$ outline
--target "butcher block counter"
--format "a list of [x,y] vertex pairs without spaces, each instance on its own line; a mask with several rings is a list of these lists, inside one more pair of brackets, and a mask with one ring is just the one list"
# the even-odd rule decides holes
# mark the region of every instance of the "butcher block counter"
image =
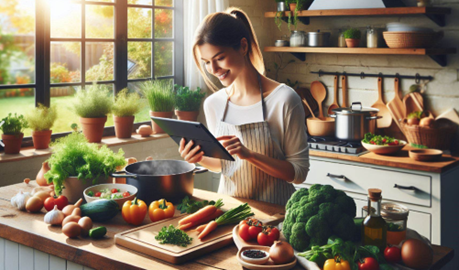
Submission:
[[[37,186],[34,180],[27,184],[21,183],[0,188],[0,238],[8,240],[64,259],[74,263],[95,269],[242,269],[236,258],[237,247],[233,244],[180,265],[173,265],[157,259],[131,251],[115,244],[114,234],[135,228],[124,222],[120,214],[113,219],[106,223],[95,223],[94,227],[103,225],[107,228],[108,232],[105,238],[97,240],[86,238],[70,239],[61,233],[61,228],[48,226],[43,221],[44,211],[34,214],[20,211],[12,207],[9,199],[21,190],[29,192]],[[215,200],[222,198],[224,202],[230,202],[239,203],[248,202],[251,207],[269,215],[284,215],[284,207],[251,200],[239,199],[211,192],[195,189],[193,194],[196,199]],[[432,269],[441,269],[454,255],[454,251],[448,247],[434,246],[434,265]],[[150,223],[147,216],[143,224]],[[298,264],[294,269],[302,269]]]

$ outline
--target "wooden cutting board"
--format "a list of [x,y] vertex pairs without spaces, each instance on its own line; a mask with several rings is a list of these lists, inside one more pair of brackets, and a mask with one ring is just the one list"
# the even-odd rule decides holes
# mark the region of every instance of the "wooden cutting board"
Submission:
[[[232,243],[232,231],[235,225],[230,225],[220,226],[210,234],[200,241],[197,237],[199,232],[193,230],[187,230],[187,234],[193,239],[191,244],[185,247],[169,244],[161,244],[155,238],[162,227],[172,225],[177,227],[179,220],[185,216],[183,215],[150,224],[120,233],[115,235],[115,243],[125,247],[129,250],[135,251],[175,264],[179,264],[216,250]],[[267,224],[278,222],[284,219],[284,215],[278,215],[270,216],[262,212],[252,208],[256,218]],[[224,212],[239,205],[224,205]]]

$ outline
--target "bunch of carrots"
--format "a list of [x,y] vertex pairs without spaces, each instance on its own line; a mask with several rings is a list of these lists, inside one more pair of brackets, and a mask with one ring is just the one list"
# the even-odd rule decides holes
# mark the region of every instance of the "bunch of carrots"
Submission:
[[199,225],[204,224],[221,216],[224,212],[220,209],[223,205],[222,199],[218,199],[214,205],[208,205],[202,208],[198,211],[180,220],[179,223],[178,229],[182,230],[186,230],[195,227]]

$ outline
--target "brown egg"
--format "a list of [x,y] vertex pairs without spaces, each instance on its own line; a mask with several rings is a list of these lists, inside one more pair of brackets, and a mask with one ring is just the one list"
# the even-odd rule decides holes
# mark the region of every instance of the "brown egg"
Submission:
[[416,239],[408,239],[403,243],[401,251],[402,259],[403,263],[408,267],[420,270],[423,269],[428,269],[432,263],[433,259],[433,252],[431,248],[427,244],[420,240]]
[[72,238],[77,238],[81,233],[81,228],[79,224],[75,222],[70,222],[63,226],[62,231],[67,237]]
[[92,220],[88,217],[82,217],[78,222],[81,228],[81,236],[85,237],[88,236],[89,232],[90,228],[91,230],[93,226]]
[[30,197],[27,201],[25,206],[26,210],[33,213],[35,212],[39,212],[43,207],[43,201],[38,197]]
[[81,216],[74,215],[70,215],[70,216],[65,217],[62,223],[63,228],[67,223],[72,222],[78,223],[77,222],[81,219]]

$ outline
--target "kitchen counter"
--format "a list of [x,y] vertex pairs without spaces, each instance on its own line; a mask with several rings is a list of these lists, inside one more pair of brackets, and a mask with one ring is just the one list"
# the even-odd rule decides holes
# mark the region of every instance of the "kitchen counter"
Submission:
[[[70,239],[61,233],[61,228],[46,225],[43,221],[44,211],[34,214],[20,211],[12,207],[9,199],[20,190],[31,191],[36,185],[35,181],[31,181],[28,185],[21,183],[0,188],[0,237],[64,259],[82,265],[96,269],[242,269],[236,258],[237,249],[235,245],[231,245],[181,265],[173,265],[151,257],[132,252],[114,243],[114,234],[134,228],[124,222],[120,214],[106,224],[95,223],[94,227],[104,225],[108,230],[107,236],[103,239],[97,240],[86,238]],[[251,200],[239,199],[211,192],[195,189],[193,196],[198,199],[214,200],[222,198],[224,202],[233,202],[237,203],[248,202],[251,207],[270,215],[284,214],[284,207]],[[431,269],[439,269],[452,259],[454,255],[454,251],[448,247],[434,246],[434,265]],[[150,223],[147,216],[143,224]],[[303,269],[298,265],[293,269]]]
[[392,167],[404,169],[438,173],[442,173],[459,165],[459,157],[448,155],[443,155],[441,160],[433,162],[426,162],[416,161],[410,158],[408,151],[416,148],[406,145],[401,151],[394,155],[380,155],[369,152],[359,156],[339,153],[328,151],[310,150],[310,156],[328,158],[343,160],[376,165]]

